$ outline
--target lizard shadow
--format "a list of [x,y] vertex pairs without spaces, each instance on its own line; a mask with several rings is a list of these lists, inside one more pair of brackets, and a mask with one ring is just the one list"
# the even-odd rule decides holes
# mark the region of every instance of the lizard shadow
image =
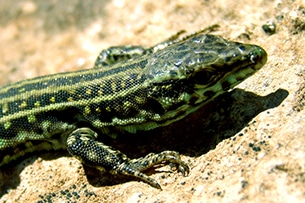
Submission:
[[[216,147],[218,143],[237,134],[242,135],[240,132],[255,116],[264,111],[279,106],[288,95],[288,90],[280,89],[266,96],[261,96],[237,88],[232,91],[219,96],[194,113],[183,119],[170,125],[146,132],[141,132],[134,135],[119,135],[118,139],[110,140],[106,144],[111,146],[126,154],[130,158],[138,158],[146,155],[152,152],[156,153],[167,150],[173,150],[185,155],[192,157],[197,157],[208,152]],[[113,175],[98,174],[96,169],[85,167],[87,178],[90,184],[96,187],[114,185],[136,179],[120,175],[117,178]],[[159,172],[152,169],[145,172],[147,174]]]
[[[237,88],[232,91],[219,96],[194,113],[185,118],[170,125],[145,132],[140,132],[136,134],[125,134],[119,135],[117,139],[112,139],[104,136],[102,142],[124,153],[130,158],[138,158],[146,155],[152,152],[156,153],[167,150],[172,150],[184,155],[192,157],[197,157],[202,155],[215,148],[218,143],[239,133],[255,116],[264,111],[279,106],[288,95],[288,90],[280,89],[266,96],[261,96]],[[59,158],[63,156],[71,156],[65,151],[57,151],[52,153],[43,153],[39,155],[32,154],[29,158],[25,159],[19,164],[15,165],[10,164],[0,169],[5,175],[0,175],[1,179],[5,180],[5,185],[0,186],[0,198],[11,189],[16,188],[20,182],[19,174],[26,166],[31,165],[39,156],[44,160],[51,160]],[[132,177],[118,175],[106,174],[90,167],[84,166],[86,176],[88,181],[91,185],[96,187],[116,185],[133,180],[139,180]],[[144,172],[149,175],[154,173],[167,172],[165,171],[153,170],[157,168],[153,168]]]
[[[138,158],[153,152],[157,153],[166,150],[173,150],[190,157],[197,157],[208,152],[216,147],[218,143],[239,133],[255,116],[264,111],[279,106],[288,95],[288,90],[280,89],[266,96],[259,96],[253,93],[238,89],[234,89],[233,91],[222,94],[207,104],[196,112],[181,120],[170,125],[153,130],[136,134],[123,134],[118,136],[118,139],[112,139],[104,136],[102,142],[124,153],[131,158]],[[63,156],[71,156],[65,151],[57,151],[54,153],[45,153],[33,154],[28,158],[24,159],[20,164],[14,165],[9,165],[1,168],[0,181],[5,183],[5,185],[0,185],[0,198],[11,189],[15,189],[19,185],[20,181],[19,175],[27,165],[31,165],[39,156],[44,160],[51,160],[59,158]],[[115,185],[138,179],[121,175],[115,175],[120,177],[114,177],[114,175],[99,171],[90,167],[84,166],[85,172],[89,183],[93,186],[97,187]],[[147,174],[160,173],[155,167],[144,172]]]

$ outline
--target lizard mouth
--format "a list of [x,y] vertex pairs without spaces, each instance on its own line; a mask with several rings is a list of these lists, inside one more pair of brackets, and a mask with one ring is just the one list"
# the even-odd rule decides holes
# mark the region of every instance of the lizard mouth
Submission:
[[254,46],[253,50],[249,52],[249,53],[246,58],[247,58],[246,63],[242,64],[234,69],[225,76],[220,82],[223,91],[227,91],[240,83],[252,75],[260,69],[267,61],[267,54],[265,50],[258,46]]
[[195,92],[193,101],[196,100],[193,104],[194,105],[204,103],[214,98],[220,94],[224,92],[228,91],[252,75],[260,69],[266,63],[267,59],[267,54],[265,50],[258,46],[253,45],[253,49],[246,55],[245,55],[244,59],[236,63],[230,65],[232,71],[229,71],[220,79],[216,83],[208,85],[204,87],[198,86]]

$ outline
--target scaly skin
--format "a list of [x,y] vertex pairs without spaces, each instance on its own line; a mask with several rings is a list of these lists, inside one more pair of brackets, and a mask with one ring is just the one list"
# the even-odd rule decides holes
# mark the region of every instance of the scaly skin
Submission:
[[114,136],[123,131],[134,133],[138,131],[146,131],[157,127],[164,126],[181,119],[200,108],[218,95],[231,89],[261,68],[267,60],[267,54],[261,47],[257,46],[228,41],[218,36],[196,33],[179,40],[175,38],[148,49],[134,46],[124,47],[115,47],[102,51],[97,60],[93,69],[52,75],[22,81],[2,87],[0,91],[0,166],[8,163],[27,153],[43,150],[67,149],[72,155],[80,159],[84,164],[116,173],[120,173],[137,177],[156,188],[161,188],[158,182],[141,172],[157,164],[167,162],[175,164],[180,172],[185,175],[189,172],[189,167],[180,158],[179,153],[172,151],[166,151],[156,154],[152,153],[144,157],[136,159],[130,159],[122,153],[106,145],[101,142],[102,135]]

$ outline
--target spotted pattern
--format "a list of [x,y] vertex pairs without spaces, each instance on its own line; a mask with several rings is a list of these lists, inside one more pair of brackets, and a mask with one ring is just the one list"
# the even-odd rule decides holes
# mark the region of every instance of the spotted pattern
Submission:
[[104,134],[115,137],[116,133],[124,131],[135,133],[139,131],[146,131],[157,127],[164,126],[181,119],[193,112],[220,94],[230,89],[254,73],[264,65],[267,59],[267,54],[263,49],[257,46],[228,41],[218,36],[208,35],[198,32],[179,40],[177,35],[168,40],[148,49],[136,46],[123,47],[115,47],[102,51],[95,62],[95,68],[88,70],[56,74],[22,81],[2,87],[0,91],[0,167],[25,154],[41,150],[66,149],[85,164],[101,169],[106,169],[114,173],[119,173],[136,177],[156,188],[162,187],[154,180],[142,172],[156,164],[167,162],[176,164],[179,171],[185,175],[189,172],[189,168],[180,158],[178,152],[166,151],[156,154],[152,153],[138,159],[130,159],[122,153],[96,140]]

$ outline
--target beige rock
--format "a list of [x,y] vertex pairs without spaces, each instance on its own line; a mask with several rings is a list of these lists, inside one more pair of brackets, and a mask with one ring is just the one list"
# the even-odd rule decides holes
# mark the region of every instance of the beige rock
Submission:
[[[0,169],[0,202],[43,202],[49,200],[53,202],[248,202],[305,202],[305,196],[305,113],[304,109],[305,77],[305,16],[305,5],[302,0],[264,1],[219,0],[213,1],[184,0],[174,1],[152,1],[140,0],[135,3],[123,0],[103,1],[86,0],[62,1],[16,1],[0,1],[0,67],[1,85],[40,75],[90,68],[101,49],[116,45],[130,44],[151,46],[185,28],[189,33],[214,24],[220,24],[220,30],[214,33],[228,39],[261,45],[268,53],[268,62],[259,72],[239,85],[237,89],[222,95],[194,114],[173,125],[131,137],[121,136],[116,140],[108,140],[131,157],[140,157],[152,151],[177,150],[182,154],[182,158],[190,164],[191,172],[188,177],[182,177],[167,166],[146,172],[157,180],[162,187],[162,191],[155,189],[140,181],[120,176],[114,176],[84,167],[75,159],[69,156],[66,152],[36,153],[6,167]],[[275,34],[271,35],[264,32],[262,26],[269,21],[275,22],[276,28]]]

